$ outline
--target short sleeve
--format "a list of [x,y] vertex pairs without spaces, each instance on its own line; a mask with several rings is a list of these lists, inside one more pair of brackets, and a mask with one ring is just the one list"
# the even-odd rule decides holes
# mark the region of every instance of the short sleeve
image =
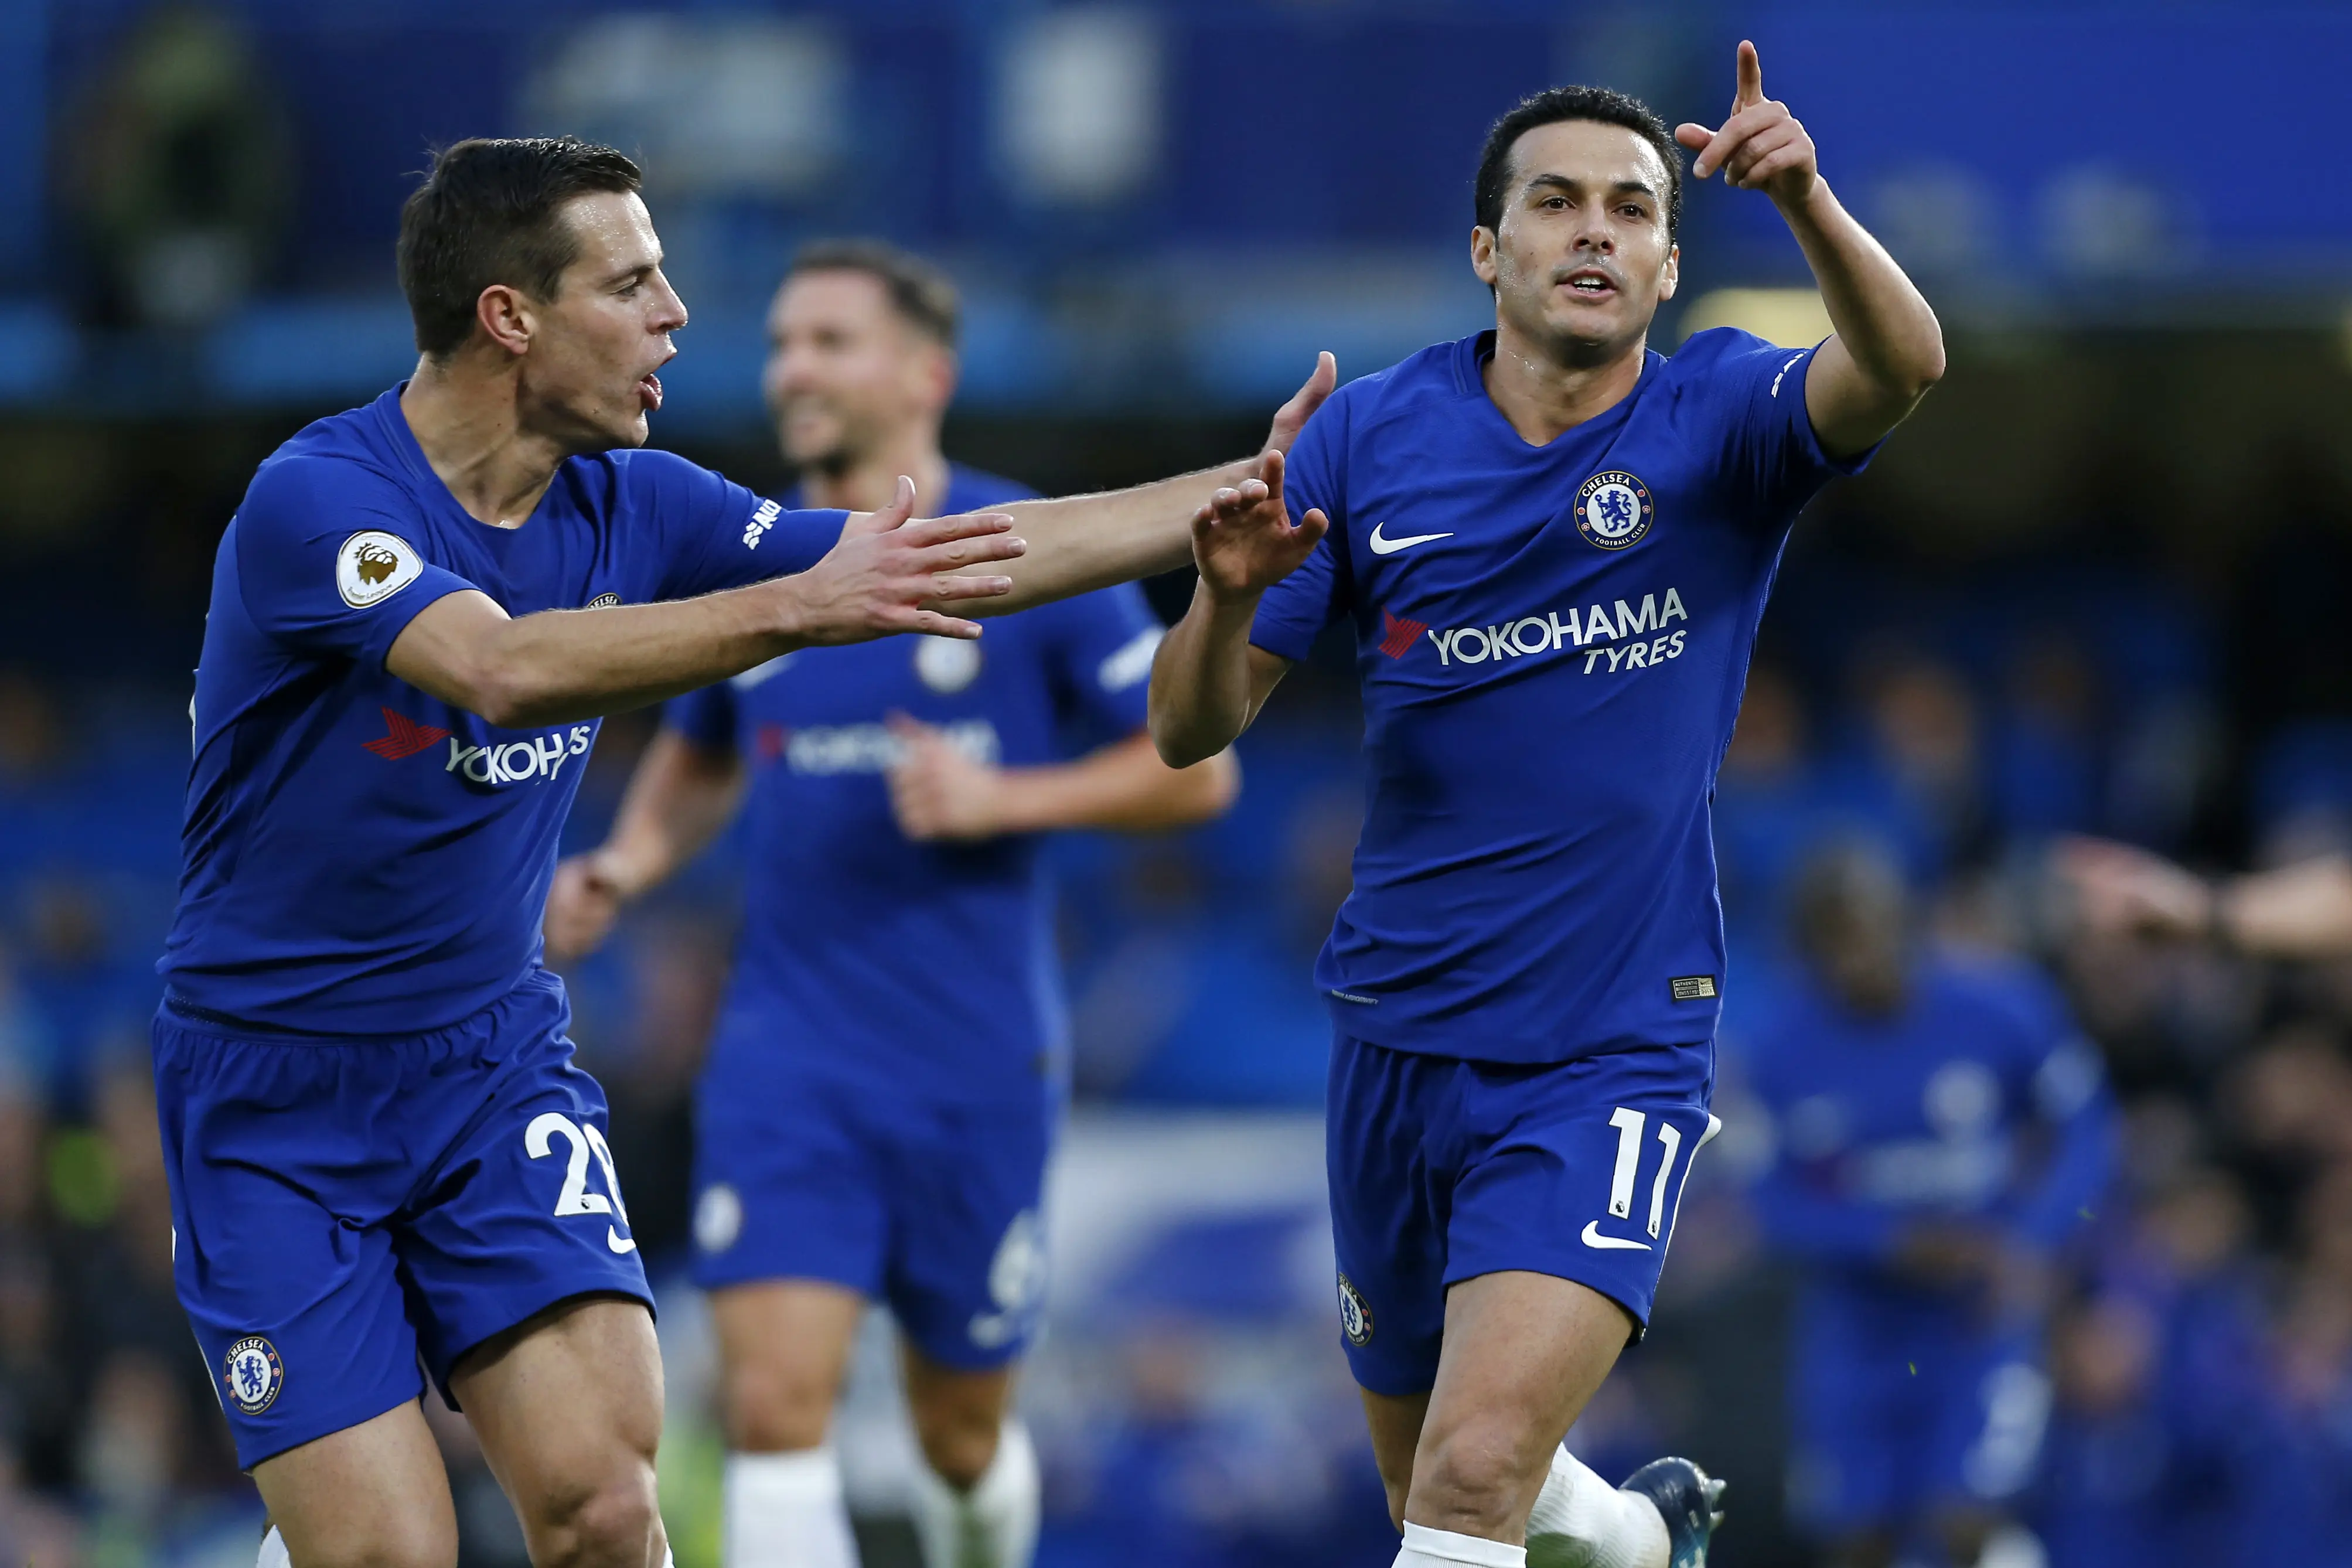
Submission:
[[1349,614],[1352,606],[1353,577],[1344,556],[1348,533],[1345,483],[1345,458],[1349,427],[1348,401],[1344,388],[1312,416],[1287,457],[1285,483],[1285,504],[1294,521],[1318,508],[1329,521],[1328,531],[1297,570],[1267,590],[1261,599],[1250,637],[1252,644],[1295,662],[1305,659],[1318,634]]
[[840,510],[793,510],[673,454],[652,449],[616,454],[632,518],[660,542],[661,556],[654,574],[659,599],[689,598],[807,570],[833,548],[849,514]]
[[740,710],[732,687],[723,681],[675,698],[663,710],[663,723],[698,748],[713,752],[732,752],[738,744]]
[[1741,498],[1761,505],[1768,521],[1784,522],[1832,479],[1860,473],[1878,449],[1876,445],[1851,458],[1833,458],[1823,450],[1806,405],[1806,380],[1820,347],[1790,350],[1738,330],[1725,328],[1696,333],[1675,357],[1678,363],[1697,357],[1704,403],[1722,417],[1724,469]]
[[1134,584],[1123,584],[1042,607],[1033,613],[1048,618],[1046,650],[1050,678],[1080,733],[1104,741],[1127,737],[1142,729],[1148,721],[1148,693],[1153,657],[1165,631]]
[[329,458],[293,458],[264,465],[231,523],[237,588],[247,614],[265,637],[309,654],[342,656],[379,670],[394,641],[419,612],[441,597],[475,587],[471,582],[427,560],[419,547],[424,522],[406,495],[390,479],[362,465]]

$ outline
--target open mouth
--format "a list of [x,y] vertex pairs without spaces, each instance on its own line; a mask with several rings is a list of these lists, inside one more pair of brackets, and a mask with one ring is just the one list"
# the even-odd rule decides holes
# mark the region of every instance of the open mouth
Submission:
[[646,411],[649,413],[659,410],[663,398],[662,384],[657,374],[648,374],[637,384],[641,401]]
[[1569,290],[1581,297],[1593,298],[1604,297],[1617,292],[1613,281],[1604,274],[1595,270],[1580,270],[1564,279]]

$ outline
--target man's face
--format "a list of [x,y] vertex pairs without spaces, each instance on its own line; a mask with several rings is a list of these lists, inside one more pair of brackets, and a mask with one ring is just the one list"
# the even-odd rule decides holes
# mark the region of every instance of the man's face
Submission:
[[1592,121],[1572,121],[1539,126],[1523,133],[1512,148],[1499,227],[1473,229],[1473,269],[1496,291],[1498,316],[1522,336],[1569,353],[1617,351],[1641,339],[1676,284],[1678,257],[1666,231],[1667,171],[1655,147],[1627,128]]
[[785,458],[796,467],[840,470],[899,437],[912,426],[927,426],[939,418],[952,390],[954,366],[949,351],[907,322],[894,307],[883,282],[866,272],[837,270],[803,272],[787,279],[774,298],[768,319],[770,350],[763,374],[763,388]]
[[662,251],[644,204],[635,194],[596,193],[573,198],[558,216],[572,228],[580,249],[551,301],[530,301],[533,332],[521,365],[530,416],[578,451],[639,447],[648,437],[648,415],[661,405],[658,370],[676,353],[668,334],[688,323],[688,312],[660,269]]

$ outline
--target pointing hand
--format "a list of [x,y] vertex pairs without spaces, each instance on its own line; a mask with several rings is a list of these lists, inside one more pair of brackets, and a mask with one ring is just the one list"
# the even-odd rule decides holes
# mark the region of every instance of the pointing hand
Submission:
[[1759,58],[1753,43],[1743,39],[1738,48],[1736,90],[1729,115],[1719,130],[1687,121],[1675,129],[1677,142],[1697,153],[1691,173],[1703,181],[1721,169],[1727,184],[1745,189],[1761,190],[1784,205],[1809,197],[1819,177],[1817,151],[1811,139],[1783,102],[1764,98]]

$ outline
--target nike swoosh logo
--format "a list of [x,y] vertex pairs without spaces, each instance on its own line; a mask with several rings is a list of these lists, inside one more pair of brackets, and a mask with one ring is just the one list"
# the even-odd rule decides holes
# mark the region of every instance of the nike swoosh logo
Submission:
[[1598,1249],[1629,1249],[1652,1250],[1650,1244],[1607,1236],[1599,1232],[1596,1221],[1589,1221],[1580,1237],[1587,1247]]
[[625,1255],[636,1249],[637,1244],[634,1238],[625,1238],[619,1236],[616,1227],[608,1226],[607,1244],[610,1250],[615,1254]]
[[1454,536],[1452,532],[1437,532],[1396,539],[1386,538],[1382,531],[1385,524],[1376,523],[1369,537],[1369,542],[1376,554],[1388,555],[1419,544]]

